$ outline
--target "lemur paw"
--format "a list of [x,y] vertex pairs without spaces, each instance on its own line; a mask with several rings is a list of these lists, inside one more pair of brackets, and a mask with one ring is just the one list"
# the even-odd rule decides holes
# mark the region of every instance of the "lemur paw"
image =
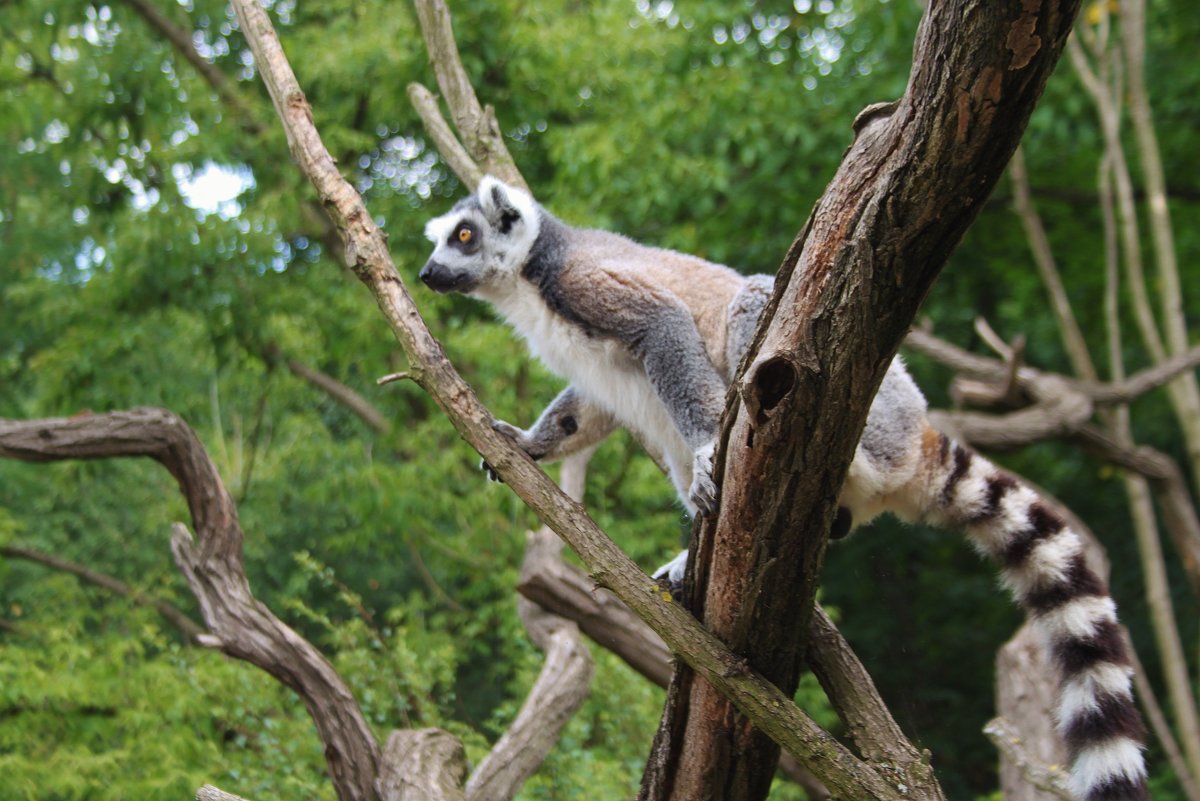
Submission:
[[704,516],[709,516],[715,513],[718,507],[720,491],[712,476],[714,448],[713,443],[700,447],[696,452],[693,467],[693,478],[689,491],[689,499],[697,508],[697,512]]
[[[520,447],[525,436],[524,431],[503,421],[495,420],[492,423],[492,429],[510,438]],[[500,483],[504,483],[504,481],[491,465],[485,460],[481,458],[480,465],[480,469],[486,472],[489,481]]]
[[688,553],[686,548],[670,561],[653,572],[652,578],[670,592],[675,599],[679,600],[682,593]]
[[[540,459],[544,454],[534,447],[532,440],[526,431],[503,421],[496,420],[492,421],[492,429],[504,435],[513,440],[514,444],[536,461]],[[501,483],[505,483],[494,468],[484,460],[480,460],[480,468],[487,473],[489,480]]]

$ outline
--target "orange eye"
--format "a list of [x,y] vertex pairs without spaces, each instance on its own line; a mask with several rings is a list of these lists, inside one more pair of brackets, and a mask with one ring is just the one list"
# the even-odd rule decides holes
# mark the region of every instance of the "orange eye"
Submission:
[[465,244],[470,242],[473,235],[471,229],[466,227],[464,227],[459,229],[458,234],[458,239],[460,242]]

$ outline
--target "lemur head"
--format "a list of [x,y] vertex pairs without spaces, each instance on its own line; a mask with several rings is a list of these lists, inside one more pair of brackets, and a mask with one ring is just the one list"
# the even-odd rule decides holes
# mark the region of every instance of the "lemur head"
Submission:
[[434,291],[471,293],[516,279],[538,235],[540,228],[540,210],[530,194],[485,175],[474,194],[458,202],[449,213],[430,220],[425,227],[425,236],[434,243],[434,252],[418,276]]

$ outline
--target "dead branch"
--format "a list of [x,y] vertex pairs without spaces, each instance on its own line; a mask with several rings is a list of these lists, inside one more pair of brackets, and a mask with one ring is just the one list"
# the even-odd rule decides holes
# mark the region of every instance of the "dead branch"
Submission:
[[248,801],[243,798],[224,791],[211,785],[203,785],[196,793],[196,801]]
[[543,607],[575,622],[591,639],[619,656],[638,672],[660,686],[665,687],[671,675],[670,651],[660,636],[610,592],[597,586],[579,571],[561,560],[539,561],[524,568],[517,589],[522,595]]
[[379,797],[391,801],[466,801],[461,784],[466,770],[466,759],[462,744],[456,737],[440,729],[430,729],[395,731],[390,734],[385,747],[379,783]]
[[[927,5],[915,44],[912,78],[902,99],[863,118],[842,165],[786,258],[723,428],[721,464],[722,499],[718,520],[703,520],[690,549],[697,587],[690,599],[707,626],[787,691],[796,686],[805,634],[838,494],[876,388],[935,276],[1002,172],[1071,28],[1075,3],[1002,4],[988,22],[951,2]],[[760,765],[773,759],[771,745],[747,728],[728,704],[702,682],[679,679],[689,692],[674,693],[643,783],[643,798],[656,800],[695,797],[715,780],[733,798],[761,798],[766,792]],[[918,761],[899,765],[909,797],[940,797],[928,765]],[[955,214],[944,214],[948,198]]]
[[[936,425],[979,447],[1015,447],[1053,437],[1068,438],[1088,453],[1109,463],[1142,476],[1151,482],[1162,510],[1165,524],[1194,592],[1200,595],[1200,520],[1181,470],[1170,457],[1150,447],[1125,444],[1116,436],[1081,419],[1083,385],[1060,376],[1026,368],[1020,371],[1019,380],[1031,395],[1042,398],[1043,403],[1030,409],[1000,416],[971,412],[934,411],[930,416]],[[973,354],[923,331],[913,330],[906,338],[907,345],[954,369],[972,375],[1002,380],[1005,367],[1002,362]],[[1152,368],[1159,379],[1163,375],[1158,368]],[[1035,421],[1024,426],[1025,419]],[[1136,377],[1125,384],[1141,380]]]
[[191,32],[171,21],[149,0],[122,0],[140,16],[147,25],[163,36],[217,94],[221,100],[238,114],[242,121],[242,127],[248,132],[255,134],[263,132],[265,126],[257,117],[255,112],[236,87],[220,68],[200,55],[193,44]]
[[9,558],[27,560],[74,575],[82,580],[143,606],[151,607],[183,633],[188,640],[195,642],[206,631],[178,608],[162,600],[149,597],[125,583],[113,577],[68,560],[32,548],[17,546],[0,546],[0,555]]
[[1043,640],[1027,621],[998,651],[995,663],[996,704],[997,720],[1011,721],[1011,730],[1006,736],[1006,742],[1020,741],[1023,763],[1017,763],[1006,749],[1000,749],[999,787],[1004,801],[1052,801],[1055,796],[1031,779],[1028,769],[1029,763],[1045,766],[1065,766],[1068,759],[1064,743],[1056,728],[1052,713],[1055,703],[1057,670],[1046,651]]
[[288,369],[296,376],[308,382],[345,406],[378,433],[387,433],[391,427],[390,421],[374,406],[359,393],[328,375],[293,358],[289,358],[286,362]]
[[[1073,390],[1085,395],[1096,404],[1108,405],[1129,402],[1152,390],[1167,384],[1181,373],[1200,366],[1200,344],[1185,353],[1139,372],[1122,381],[1110,383],[1081,381],[1053,373],[1056,378],[1068,383]],[[924,330],[914,329],[906,336],[905,345],[957,371],[973,377],[998,382],[1003,381],[1006,367],[1002,361],[977,355],[939,338]],[[1025,366],[1017,372],[1018,381],[1026,387],[1047,373]]]
[[1002,718],[995,718],[985,726],[984,732],[997,748],[1013,763],[1017,766],[1023,776],[1033,785],[1066,801],[1075,801],[1075,797],[1066,785],[1067,775],[1060,765],[1044,765],[1033,758],[1022,748],[1022,739],[1012,729],[1010,724]]
[[[415,0],[417,15],[438,84],[449,108],[467,154],[482,174],[491,174],[509,183],[528,188],[504,142],[493,108],[480,104],[462,62],[454,37],[450,14],[444,0]],[[426,102],[422,118],[428,122],[434,116]],[[418,95],[430,95],[421,86]],[[464,166],[460,158],[459,165]]]
[[417,83],[411,83],[408,88],[408,94],[411,102],[421,118],[424,126],[442,157],[464,184],[471,187],[476,186],[485,174],[455,136],[439,110],[436,97],[425,87]]
[[[518,598],[518,612],[530,638],[546,656],[541,671],[516,717],[488,755],[474,771],[466,785],[467,801],[505,801],[512,798],[529,777],[539,768],[559,739],[561,732],[589,694],[594,663],[576,624],[524,598]],[[529,534],[521,573],[537,571],[540,566],[562,564],[562,543],[549,528],[544,527]],[[568,458],[563,464],[560,480],[565,493],[577,500],[582,497],[587,466],[591,450]]]
[[1200,344],[1183,353],[1137,373],[1123,381],[1092,386],[1084,384],[1084,389],[1097,403],[1108,404],[1127,403],[1154,389],[1166,385],[1183,373],[1200,366]]
[[176,561],[197,599],[210,634],[201,634],[198,641],[262,668],[301,696],[324,744],[327,768],[340,798],[344,801],[372,801],[375,797],[374,783],[380,758],[378,746],[351,692],[324,657],[309,643],[272,614],[250,591],[242,560],[242,533],[233,502],[207,453],[191,428],[176,416],[162,409],[138,409],[126,412],[32,421],[0,421],[0,456],[32,462],[119,457],[149,457],[161,463],[175,478],[186,500],[197,535],[195,540],[181,523],[173,526],[171,542]]
[[1009,166],[1009,173],[1013,190],[1013,208],[1021,222],[1029,242],[1034,263],[1047,289],[1064,344],[1076,373],[1089,381],[1098,379],[1085,339],[1074,315],[1070,301],[1056,264],[1042,220],[1034,205],[1022,149],[1018,148]]
[[859,750],[870,761],[881,764],[910,765],[924,761],[920,752],[907,738],[897,724],[879,695],[872,679],[824,610],[818,604],[815,608],[808,654],[812,669],[842,719]]

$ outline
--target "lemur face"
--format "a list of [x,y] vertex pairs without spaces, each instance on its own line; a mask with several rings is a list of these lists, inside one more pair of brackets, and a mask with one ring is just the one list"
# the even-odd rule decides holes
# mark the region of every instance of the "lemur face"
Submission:
[[476,193],[458,202],[450,212],[427,222],[425,235],[435,246],[431,257],[419,274],[420,279],[435,291],[471,294],[516,279],[538,234],[539,220],[536,204],[527,193],[487,176],[482,180]]

